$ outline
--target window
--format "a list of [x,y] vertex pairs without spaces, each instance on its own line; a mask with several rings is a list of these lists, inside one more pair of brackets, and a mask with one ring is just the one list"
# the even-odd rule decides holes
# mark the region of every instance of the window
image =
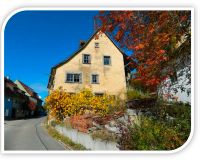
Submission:
[[104,56],[104,65],[110,65],[111,63],[110,56]]
[[98,84],[99,82],[99,75],[95,74],[92,75],[92,79],[91,83],[94,84]]
[[83,57],[83,63],[86,64],[90,64],[91,63],[90,56],[89,54],[84,54]]
[[104,93],[95,93],[95,96],[100,96],[100,97],[104,95]]
[[95,48],[99,48],[99,43],[97,42],[95,42]]
[[73,82],[73,74],[67,74],[67,82]]
[[74,82],[80,82],[80,74],[74,74]]
[[81,81],[81,74],[75,73],[76,74],[68,73],[67,74],[66,82],[71,83],[80,83]]

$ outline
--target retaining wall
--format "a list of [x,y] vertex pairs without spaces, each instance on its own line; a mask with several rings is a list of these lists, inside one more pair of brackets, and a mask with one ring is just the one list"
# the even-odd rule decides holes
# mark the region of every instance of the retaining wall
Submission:
[[73,142],[78,143],[82,145],[86,148],[92,150],[119,150],[119,148],[117,148],[117,143],[113,142],[106,142],[99,139],[95,139],[95,141],[89,134],[80,132],[75,129],[67,128],[63,126],[57,125],[56,124],[55,128],[59,133],[71,139]]

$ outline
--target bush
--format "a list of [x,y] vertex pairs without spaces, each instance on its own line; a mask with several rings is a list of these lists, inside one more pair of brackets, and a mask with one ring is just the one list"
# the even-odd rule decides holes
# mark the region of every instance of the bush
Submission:
[[113,108],[112,110],[111,108],[109,114],[115,114],[117,112],[125,112],[126,110],[126,104],[125,100],[123,100],[119,97],[121,96],[115,96],[114,99],[113,105],[114,103]]
[[[162,121],[167,121],[168,125],[172,126],[175,130],[181,134],[184,139],[187,139],[190,133],[191,127],[191,105],[179,102],[170,102],[172,103],[160,101],[157,107],[156,111],[155,116]],[[174,120],[171,120],[167,117],[170,117]]]
[[[172,150],[177,148],[183,145],[186,141],[189,135],[188,133],[184,131],[180,132],[176,125],[170,125],[166,122],[151,118],[143,116],[141,119],[140,125],[131,125],[127,127],[129,128],[122,128],[121,126],[121,136],[119,142],[119,148],[122,150]],[[183,124],[180,125],[184,128]]]
[[81,115],[74,115],[76,116],[72,116],[70,119],[70,123],[73,129],[74,128],[78,130],[78,131],[87,133],[88,129],[88,128],[92,127],[92,119],[90,118],[85,117],[87,116]]
[[169,123],[170,126],[174,126],[174,128],[177,132],[181,134],[181,138],[182,136],[186,141],[190,133],[191,129],[191,106],[187,104],[176,102],[174,103],[172,103],[166,107],[165,113],[170,116],[174,117],[174,120]]
[[140,90],[143,92],[146,92],[150,90],[148,86],[143,82],[139,80],[131,80],[130,85],[131,87],[135,89]]
[[121,135],[119,142],[119,148],[123,150],[172,150],[177,148],[183,145],[187,140],[190,134],[191,126],[191,105],[178,102],[171,102],[171,103],[158,99],[157,103],[155,107],[148,109],[152,113],[151,117],[145,116],[139,116],[140,121],[138,124],[128,125],[128,127],[121,125],[120,130]]
[[104,116],[108,114],[113,111],[117,105],[115,98],[112,96],[105,94],[101,97],[102,96],[96,96],[88,89],[84,89],[79,92],[80,93],[74,94],[70,94],[68,93],[64,90],[60,88],[52,92],[45,100],[45,106],[49,112],[50,117],[55,117],[58,121],[62,121],[65,117],[69,116],[78,115],[82,115],[86,113],[96,114],[102,116]]
[[135,89],[131,89],[127,90],[127,96],[128,100],[137,99],[142,99],[149,98],[150,97],[149,93],[145,93],[139,90]]
[[51,121],[50,122],[50,126],[54,127],[59,124],[54,120],[53,120]]

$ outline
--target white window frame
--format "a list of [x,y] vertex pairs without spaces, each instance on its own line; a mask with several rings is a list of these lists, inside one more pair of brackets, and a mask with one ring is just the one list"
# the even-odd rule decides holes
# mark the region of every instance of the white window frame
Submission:
[[[83,54],[82,61],[83,64],[91,64],[91,55],[89,54]],[[85,56],[88,56],[88,62],[85,62]]]
[[[77,73],[67,72],[66,74],[65,83],[82,83],[82,73]],[[79,82],[75,82],[75,75],[79,75]],[[70,81],[68,81],[68,75],[72,75],[72,80]]]

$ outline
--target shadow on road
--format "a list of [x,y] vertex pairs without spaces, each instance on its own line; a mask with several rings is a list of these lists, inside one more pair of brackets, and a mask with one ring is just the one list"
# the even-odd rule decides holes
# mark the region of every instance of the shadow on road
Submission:
[[[41,115],[37,116],[25,117],[19,118],[5,119],[3,120],[6,121],[10,121],[23,120],[27,120],[41,118],[47,116],[45,115]],[[5,121],[4,124],[6,124]]]

